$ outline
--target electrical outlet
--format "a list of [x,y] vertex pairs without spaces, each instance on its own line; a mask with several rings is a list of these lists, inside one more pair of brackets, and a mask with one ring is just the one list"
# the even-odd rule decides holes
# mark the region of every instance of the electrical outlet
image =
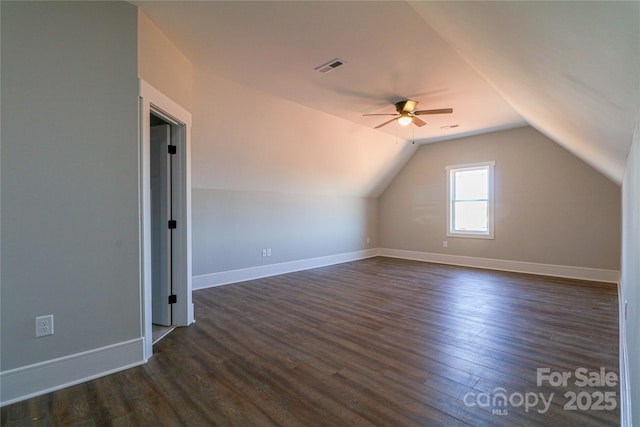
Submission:
[[44,336],[53,335],[54,334],[54,330],[53,315],[48,315],[44,316],[36,317],[35,322],[36,337],[40,337]]
[[448,241],[443,241],[443,247],[447,248],[448,246]]
[[265,256],[270,257],[271,257],[272,253],[272,249],[271,248],[267,248],[267,255]]
[[262,257],[266,257],[267,255],[267,249],[262,249]]

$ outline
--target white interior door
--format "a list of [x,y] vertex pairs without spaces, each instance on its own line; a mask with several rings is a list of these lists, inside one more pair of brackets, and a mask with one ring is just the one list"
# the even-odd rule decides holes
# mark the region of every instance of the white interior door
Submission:
[[150,139],[150,155],[151,237],[151,268],[152,290],[152,323],[165,326],[172,326],[172,306],[169,301],[169,297],[172,293],[172,258],[171,231],[168,225],[172,218],[171,187],[172,182],[171,171],[171,159],[168,150],[171,140],[171,127],[167,124],[151,126]]

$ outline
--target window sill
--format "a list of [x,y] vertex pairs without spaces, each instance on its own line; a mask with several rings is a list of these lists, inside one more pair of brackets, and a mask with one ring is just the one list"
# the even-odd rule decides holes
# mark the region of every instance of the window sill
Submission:
[[493,240],[495,239],[493,234],[485,234],[463,233],[453,233],[449,232],[448,234],[447,232],[447,237],[456,238],[465,238],[478,239]]

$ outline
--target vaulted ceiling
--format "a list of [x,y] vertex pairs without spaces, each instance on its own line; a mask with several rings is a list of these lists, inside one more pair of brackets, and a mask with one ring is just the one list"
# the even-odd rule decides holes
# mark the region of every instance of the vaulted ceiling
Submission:
[[[408,98],[419,101],[418,109],[453,108],[453,114],[424,116],[427,126],[402,128],[393,122],[377,131],[424,143],[530,124],[615,181],[620,183],[640,103],[640,2],[492,2],[314,1],[284,2],[276,1],[240,2],[204,1],[194,2],[134,1],[192,62],[195,68],[265,93],[372,129],[387,118],[366,116],[362,114],[394,112],[393,103]],[[320,73],[314,68],[338,57],[345,65],[327,73]],[[267,113],[245,99],[241,113],[249,117]]]

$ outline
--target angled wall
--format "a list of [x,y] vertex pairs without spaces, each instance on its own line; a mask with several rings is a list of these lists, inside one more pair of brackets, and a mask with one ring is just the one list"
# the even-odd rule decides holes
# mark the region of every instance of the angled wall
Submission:
[[188,111],[191,111],[193,79],[192,65],[188,58],[184,55],[144,12],[138,9],[138,75],[142,79]]

